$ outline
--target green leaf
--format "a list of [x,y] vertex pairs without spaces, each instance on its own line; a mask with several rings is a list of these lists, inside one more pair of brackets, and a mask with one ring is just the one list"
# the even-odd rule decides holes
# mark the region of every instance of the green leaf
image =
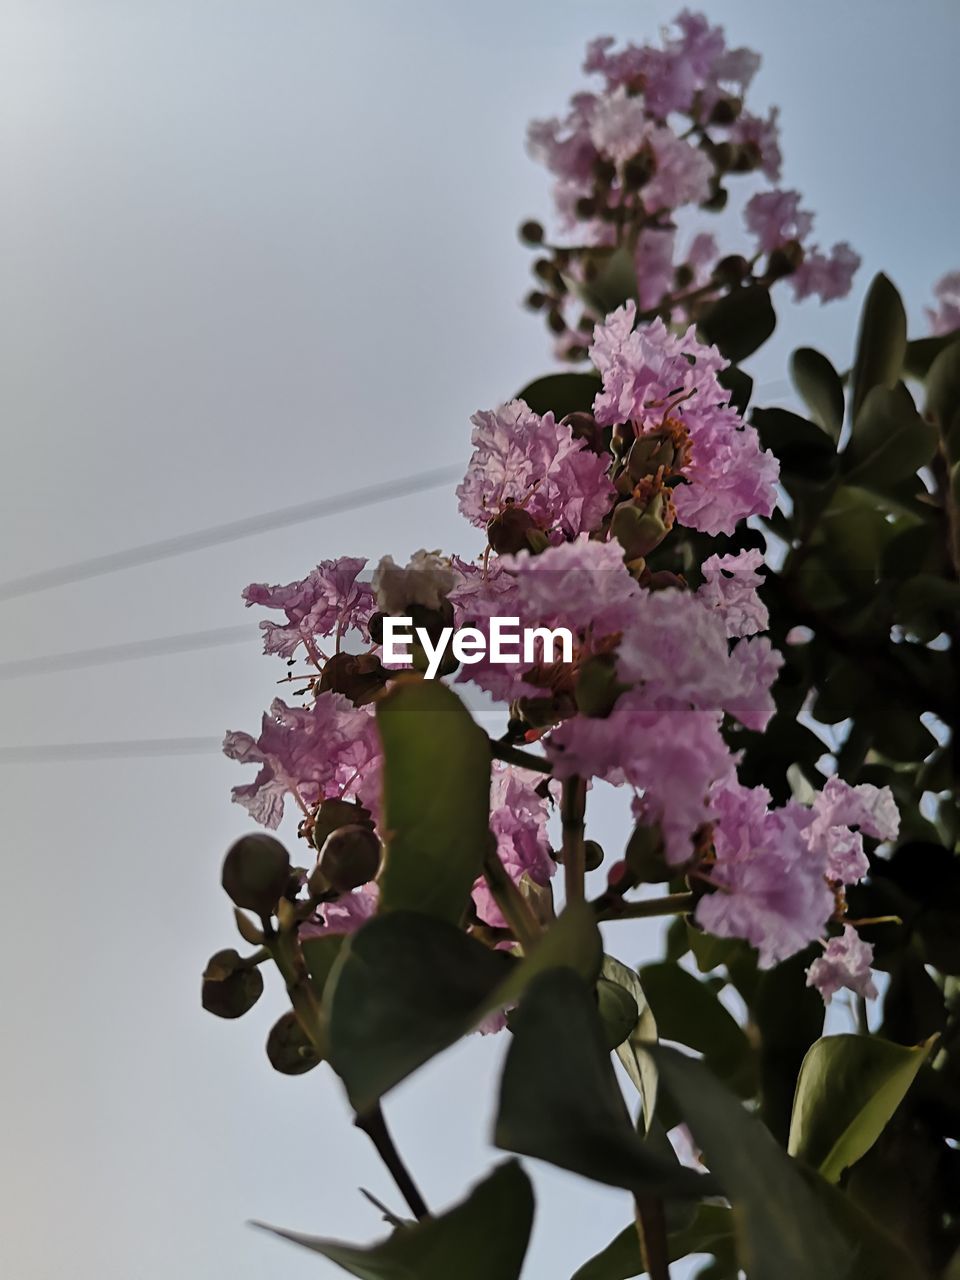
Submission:
[[530,986],[511,1024],[514,1035],[503,1072],[494,1142],[503,1149],[541,1159],[595,1181],[640,1194],[684,1198],[711,1194],[716,1189],[710,1180],[657,1153],[636,1133],[619,1089],[604,1041],[593,992],[580,976],[568,969],[556,969],[540,974]]
[[821,486],[827,484],[836,473],[837,458],[833,440],[813,423],[787,410],[779,408],[759,409],[753,411],[751,420],[758,430],[763,447],[773,450],[781,465],[781,479],[790,492],[800,486]]
[[954,341],[936,357],[931,366],[926,381],[926,394],[925,413],[938,424],[947,442],[950,459],[955,462],[960,454],[960,343]]
[[762,285],[755,284],[734,289],[715,303],[698,321],[698,329],[702,340],[717,346],[725,357],[735,363],[739,363],[758,349],[772,334],[776,325],[776,316],[770,300],[769,291]]
[[804,1060],[796,1089],[788,1147],[789,1153],[818,1168],[828,1181],[836,1182],[845,1169],[861,1158],[873,1145],[893,1115],[930,1052],[934,1039],[917,1048],[907,1048],[870,1036],[846,1034],[821,1038],[810,1048]]
[[873,279],[861,315],[856,357],[852,372],[852,412],[855,431],[863,407],[869,392],[876,387],[893,388],[901,375],[906,349],[906,316],[898,291],[886,276],[880,273]]
[[751,1010],[760,1038],[761,1116],[776,1139],[786,1145],[789,1129],[793,1096],[803,1059],[811,1044],[822,1034],[825,1014],[823,1002],[818,992],[806,984],[806,970],[821,949],[815,945],[760,974],[751,1003]]
[[717,377],[720,384],[731,392],[730,402],[743,417],[746,413],[753,390],[754,382],[753,378],[732,363],[718,373]]
[[909,393],[901,382],[892,389],[878,385],[867,393],[848,445],[843,455],[845,483],[884,492],[928,463],[936,450],[938,441],[937,429],[922,418],[917,412]]
[[392,682],[390,690],[377,702],[376,715],[384,750],[383,779],[383,829],[386,833],[386,861],[380,880],[380,910],[411,909],[458,923],[466,907],[473,884],[481,872],[490,837],[488,828],[491,759],[488,739],[457,696],[440,681],[401,676]]
[[564,372],[541,377],[530,383],[519,393],[518,398],[524,400],[530,409],[541,416],[551,411],[558,421],[572,412],[592,412],[594,400],[602,386],[601,377],[592,373]]
[[842,380],[830,361],[818,351],[812,348],[798,348],[791,357],[791,375],[793,382],[815,421],[835,442],[839,439],[843,424],[845,401]]
[[[734,1236],[733,1215],[728,1207],[712,1204],[699,1205],[695,1217],[689,1226],[669,1236],[669,1261],[676,1261],[692,1253],[716,1254],[731,1266],[734,1260],[733,1250]],[[578,1269],[571,1280],[625,1280],[645,1274],[640,1254],[636,1224],[630,1224],[608,1246]]]
[[484,1017],[516,1002],[530,981],[538,974],[554,966],[567,965],[592,982],[599,972],[603,949],[593,915],[587,904],[577,904],[566,910],[524,961],[491,949],[449,923],[413,912],[394,912],[370,921],[348,939],[329,983],[325,1005],[329,1029],[331,1065],[344,1082],[356,1112],[367,1112],[383,1095],[427,1061],[473,1029]]
[[660,1039],[675,1041],[701,1052],[714,1072],[742,1096],[752,1096],[756,1086],[756,1067],[755,1056],[746,1034],[708,986],[675,964],[661,963],[644,967],[640,972],[640,981],[656,1020]]
[[797,1164],[782,1150],[765,1126],[719,1083],[705,1064],[661,1045],[648,1050],[657,1065],[660,1085],[670,1096],[732,1204],[738,1240],[739,1264],[753,1280],[848,1280],[852,1250],[806,1183]]
[[888,1233],[853,1199],[813,1170],[798,1164],[798,1170],[829,1216],[836,1229],[842,1233],[855,1253],[855,1260],[846,1280],[928,1280],[926,1274],[914,1258],[909,1255],[901,1243]]
[[656,1042],[658,1035],[657,1024],[637,973],[612,956],[604,955],[602,971],[603,977],[617,984],[631,995],[640,1013],[627,1039],[616,1047],[618,1058],[638,1092],[642,1102],[644,1123],[648,1130],[652,1121],[656,1102],[656,1073],[649,1056],[641,1051],[645,1043]]
[[519,1280],[533,1222],[534,1198],[530,1181],[516,1160],[502,1163],[486,1180],[476,1186],[465,1201],[440,1216],[397,1228],[388,1238],[368,1248],[314,1237],[259,1224],[262,1228],[329,1259],[360,1280],[491,1280]]
[[960,330],[955,330],[951,333],[914,340],[907,343],[903,369],[909,376],[922,381],[926,378],[934,361],[940,353],[960,339]]
[[629,300],[637,298],[637,277],[633,254],[626,246],[614,249],[600,249],[592,252],[586,262],[586,270],[582,280],[565,277],[566,282],[571,291],[601,316],[606,316]]

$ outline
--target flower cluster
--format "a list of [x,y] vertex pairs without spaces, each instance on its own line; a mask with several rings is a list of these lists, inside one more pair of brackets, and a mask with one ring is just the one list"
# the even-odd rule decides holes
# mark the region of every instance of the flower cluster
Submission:
[[[767,285],[788,276],[798,299],[816,295],[824,302],[846,295],[861,260],[845,241],[826,252],[810,240],[815,216],[801,207],[800,193],[778,187],[782,164],[776,108],[761,116],[748,111],[744,101],[761,59],[747,48],[728,49],[723,30],[701,15],[683,11],[660,45],[616,45],[610,37],[590,43],[582,69],[602,82],[597,89],[575,93],[564,116],[535,121],[527,134],[530,153],[553,174],[559,241],[548,246],[542,226],[527,222],[521,234],[544,254],[534,265],[539,284],[528,300],[531,307],[546,308],[559,353],[575,358],[586,355],[584,334],[608,307],[597,303],[609,289],[611,263],[633,277],[628,286],[642,312],[692,320],[727,290],[756,278]],[[742,177],[755,188],[743,208],[746,237],[741,253],[721,255],[715,237],[697,226],[696,213],[725,208],[730,180]],[[578,322],[572,314],[574,297],[585,305]]]
[[945,274],[938,282],[933,290],[937,303],[936,309],[927,308],[927,315],[932,333],[937,336],[950,334],[960,330],[960,271]]

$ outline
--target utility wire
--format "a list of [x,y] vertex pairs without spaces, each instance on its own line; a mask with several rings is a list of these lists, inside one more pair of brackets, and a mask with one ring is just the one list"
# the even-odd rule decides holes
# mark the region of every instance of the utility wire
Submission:
[[0,680],[36,675],[45,675],[146,658],[215,648],[244,641],[253,641],[257,635],[257,628],[250,624],[156,638],[38,657],[12,660],[0,663]]
[[184,738],[131,740],[0,747],[0,765],[26,763],[40,764],[128,758],[151,758],[180,755],[194,755],[218,752],[222,749],[222,739],[214,737],[190,737]]
[[406,496],[443,485],[462,474],[462,464],[457,464],[429,470],[262,514],[118,551],[31,574],[0,584],[0,602],[149,563],[228,543],[258,534]]

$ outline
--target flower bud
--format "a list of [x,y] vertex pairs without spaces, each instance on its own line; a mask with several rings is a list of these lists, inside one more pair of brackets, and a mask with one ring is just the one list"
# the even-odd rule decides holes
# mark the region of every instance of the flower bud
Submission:
[[202,1007],[216,1016],[228,1019],[238,1018],[247,1012],[259,1000],[264,988],[263,979],[259,969],[254,966],[247,967],[237,952],[231,949],[218,952],[210,960],[203,975],[202,990]]
[[636,826],[628,842],[625,854],[626,863],[636,883],[661,883],[669,881],[676,873],[666,862],[662,832],[658,824],[646,825],[641,823]]
[[601,845],[595,840],[587,839],[584,844],[585,866],[586,871],[593,871],[600,867],[604,859],[604,851]]
[[607,451],[607,429],[598,425],[592,413],[583,411],[566,414],[561,423],[570,427],[574,439],[582,440],[586,446],[593,452],[603,456]]
[[549,299],[547,295],[541,291],[533,290],[526,295],[525,304],[528,309],[536,311],[545,307]]
[[738,285],[750,275],[750,265],[746,258],[735,254],[722,258],[716,265],[713,271],[713,279],[720,283],[730,285]]
[[547,258],[538,258],[533,265],[533,271],[535,275],[549,286],[555,290],[564,283],[554,262]]
[[772,252],[769,257],[765,275],[768,280],[773,281],[790,275],[801,265],[804,255],[802,247],[798,241],[792,240]]
[[331,889],[339,893],[346,893],[372,881],[379,870],[382,852],[379,839],[369,826],[357,824],[339,827],[327,837],[320,852],[317,869]]
[[701,203],[700,207],[706,211],[717,212],[725,208],[728,200],[728,193],[726,189],[719,185],[714,188],[712,193],[706,200]]
[[609,186],[614,180],[616,176],[616,166],[609,160],[599,155],[595,160],[593,167],[595,176],[599,184],[603,186]]
[[311,833],[312,842],[318,851],[322,848],[329,835],[342,827],[358,825],[366,827],[372,831],[374,825],[369,813],[361,804],[339,798],[330,798],[322,802],[315,816]]
[[645,152],[641,152],[627,161],[623,170],[623,183],[627,190],[636,191],[642,188],[654,174],[656,167],[656,161],[652,154]]
[[230,848],[224,861],[221,880],[223,888],[236,906],[255,912],[259,916],[270,916],[288,885],[291,869],[289,856],[283,845],[271,836],[257,834],[242,837]]
[[738,118],[742,110],[743,104],[741,98],[732,96],[718,99],[711,111],[709,119],[710,123],[721,125],[730,125]]
[[684,289],[690,286],[693,282],[695,277],[693,268],[688,263],[682,263],[677,265],[674,271],[674,282],[676,287],[680,289]]
[[725,172],[733,168],[738,150],[737,145],[729,141],[725,141],[717,144],[713,147],[712,152],[716,165],[720,171]]
[[325,664],[318,683],[319,692],[330,691],[342,694],[357,706],[363,706],[372,701],[387,684],[388,674],[377,654],[351,654],[342,652],[335,655]]
[[522,550],[529,549],[528,534],[537,527],[534,520],[524,508],[511,503],[501,512],[488,522],[486,530],[488,542],[492,550],[500,555],[516,554]]
[[622,503],[615,509],[610,531],[624,549],[624,556],[627,561],[632,561],[645,557],[663,541],[673,524],[663,493],[658,491],[642,509],[632,501]]
[[591,219],[596,216],[597,207],[596,202],[593,198],[587,196],[578,198],[575,204],[575,211],[578,218],[585,219]]
[[752,141],[747,141],[738,145],[735,150],[735,155],[732,170],[736,173],[747,173],[756,170],[762,161],[762,154],[758,145]]
[[661,468],[670,468],[676,459],[676,448],[673,440],[668,436],[657,434],[651,434],[638,437],[631,447],[626,462],[626,470],[634,485],[645,478],[655,476]]
[[558,336],[566,333],[568,326],[566,320],[561,311],[554,309],[548,313],[547,322],[549,329]]
[[544,228],[537,220],[528,220],[522,224],[519,230],[519,235],[522,242],[531,246],[540,244],[543,240],[544,236]]
[[590,657],[580,668],[575,693],[577,709],[581,714],[597,718],[604,718],[610,714],[620,694],[629,687],[618,680],[616,668],[616,661],[613,654],[600,654]]
[[302,1074],[316,1067],[321,1060],[314,1047],[305,1034],[295,1013],[291,1010],[284,1014],[271,1029],[266,1044],[267,1056],[274,1069],[283,1074],[290,1075]]

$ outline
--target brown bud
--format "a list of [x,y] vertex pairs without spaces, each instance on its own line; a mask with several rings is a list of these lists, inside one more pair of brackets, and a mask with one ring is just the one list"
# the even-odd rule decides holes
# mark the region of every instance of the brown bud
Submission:
[[721,211],[726,206],[728,198],[728,193],[726,189],[718,185],[707,200],[703,201],[700,206],[704,210],[715,212]]
[[280,1073],[288,1075],[297,1075],[302,1074],[316,1067],[321,1060],[315,1049],[303,1031],[295,1013],[291,1010],[284,1014],[271,1029],[266,1044],[266,1052],[271,1065]]
[[519,230],[519,235],[522,242],[528,245],[536,245],[542,243],[544,236],[544,228],[537,220],[528,220],[522,224]]
[[368,827],[372,832],[374,824],[367,809],[358,803],[337,798],[330,798],[322,802],[315,816],[311,833],[311,838],[318,851],[322,848],[328,836],[333,832],[343,827],[357,825]]
[[229,850],[223,864],[221,883],[234,905],[254,912],[261,917],[271,915],[288,885],[291,869],[289,856],[283,845],[272,837],[260,834],[241,837]]
[[722,258],[716,265],[713,272],[713,278],[720,283],[730,285],[738,285],[750,275],[750,264],[744,256],[735,254]]
[[264,985],[261,973],[255,966],[247,967],[235,950],[226,950],[217,953],[211,958],[203,975],[202,992],[202,1007],[220,1018],[232,1019],[242,1016],[256,1003],[263,991]]
[[590,219],[595,217],[597,209],[596,201],[590,197],[580,197],[575,204],[575,211],[578,218],[585,219]]
[[647,152],[641,152],[626,162],[623,172],[623,181],[626,189],[634,191],[641,189],[652,177],[656,168],[656,162],[654,156]]
[[765,275],[770,282],[790,275],[801,265],[804,255],[802,247],[798,241],[792,240],[772,252],[769,257]]
[[534,311],[543,309],[547,304],[549,300],[546,294],[537,290],[533,290],[528,293],[525,298],[524,303],[527,308]]
[[373,700],[385,686],[389,677],[378,656],[374,654],[352,654],[341,652],[333,656],[324,666],[318,685],[320,691],[331,691],[344,695],[357,706],[365,705]]
[[584,843],[585,865],[585,869],[588,871],[596,870],[602,863],[604,859],[604,851],[601,845],[597,841],[588,839]]
[[730,125],[740,116],[743,104],[741,98],[732,96],[718,99],[712,109],[709,120],[710,123],[721,125]]
[[346,893],[373,880],[379,870],[382,851],[379,839],[369,826],[357,824],[338,828],[327,837],[320,852],[317,869],[331,889],[339,893]]

